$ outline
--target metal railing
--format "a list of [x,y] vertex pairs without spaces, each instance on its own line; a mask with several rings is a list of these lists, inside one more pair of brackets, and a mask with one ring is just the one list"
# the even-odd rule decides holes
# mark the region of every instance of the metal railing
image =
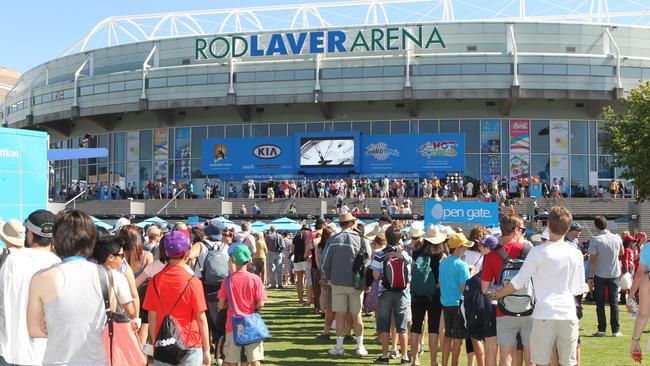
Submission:
[[86,193],[86,190],[82,190],[82,191],[64,204],[65,207],[71,203],[73,204],[73,208],[76,209],[76,200],[80,197]]
[[156,212],[156,215],[160,214],[163,210],[167,215],[167,210],[168,206],[172,203],[174,203],[174,208],[176,208],[176,201],[179,195],[183,194],[186,191],[185,188],[177,192],[175,196],[170,199],[163,207]]

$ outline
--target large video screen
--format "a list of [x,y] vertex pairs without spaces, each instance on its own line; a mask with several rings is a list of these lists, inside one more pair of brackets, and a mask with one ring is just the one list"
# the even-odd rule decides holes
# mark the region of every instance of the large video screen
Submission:
[[355,141],[354,137],[302,137],[300,140],[300,168],[327,167],[353,167],[355,162]]

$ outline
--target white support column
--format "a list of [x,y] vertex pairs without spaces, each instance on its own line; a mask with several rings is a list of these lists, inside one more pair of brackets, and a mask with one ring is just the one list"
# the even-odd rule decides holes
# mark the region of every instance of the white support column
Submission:
[[411,59],[412,55],[412,51],[409,49],[406,50],[405,59],[405,72],[406,70],[405,79],[405,88],[411,88],[410,73]]
[[321,90],[320,83],[320,79],[321,59],[321,55],[319,54],[315,56],[316,66],[315,85],[314,90],[319,91]]
[[80,76],[82,71],[86,66],[91,58],[87,58],[75,72],[74,74],[74,78],[73,103],[72,107],[78,107],[78,80]]
[[229,82],[229,89],[228,93],[230,94],[234,94],[234,83],[235,63],[235,59],[233,58],[230,59],[230,63]]
[[514,24],[508,24],[507,31],[507,49],[509,53],[513,56],[513,86],[519,86],[518,71],[518,53],[516,40],[515,35]]
[[609,39],[609,41],[614,48],[616,53],[616,76],[617,88],[622,88],[621,71],[621,57],[622,57],[620,49],[617,44],[610,31],[608,27],[604,27],[604,31],[605,31]]
[[152,67],[149,63],[151,59],[156,52],[158,45],[154,44],[146,59],[144,61],[142,67],[142,92],[140,98],[141,99],[146,99],[146,77],[148,72]]
[[94,52],[91,52],[89,56],[89,75],[90,77],[94,76]]
[[49,67],[45,66],[45,77],[44,82],[45,86],[48,86],[49,84]]

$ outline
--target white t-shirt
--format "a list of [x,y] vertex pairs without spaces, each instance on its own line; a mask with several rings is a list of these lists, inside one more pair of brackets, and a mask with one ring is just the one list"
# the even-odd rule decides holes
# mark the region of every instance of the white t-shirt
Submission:
[[479,252],[468,250],[467,249],[464,260],[468,265],[469,266],[474,266],[474,273],[478,273],[482,270],[483,260],[483,255]]
[[536,319],[567,320],[577,320],[576,307],[574,296],[582,294],[584,287],[584,266],[581,252],[562,240],[558,242],[546,242],[535,247],[530,250],[520,271],[511,281],[515,289],[521,289],[532,277],[536,302],[535,308],[532,317]]
[[238,233],[235,235],[236,239],[236,242],[240,242],[247,245],[248,246],[251,253],[253,255],[256,251],[255,239],[250,231],[246,231],[248,232],[242,232]]
[[26,315],[30,281],[34,273],[60,262],[59,258],[51,252],[27,248],[19,250],[12,250],[0,270],[0,353],[7,363],[25,365],[42,365],[47,339],[35,339],[30,337],[28,333]]
[[112,286],[111,301],[113,306],[115,298],[117,300],[115,310],[117,312],[123,312],[122,305],[127,304],[134,301],[126,278],[126,277],[116,269],[111,270],[113,283]]

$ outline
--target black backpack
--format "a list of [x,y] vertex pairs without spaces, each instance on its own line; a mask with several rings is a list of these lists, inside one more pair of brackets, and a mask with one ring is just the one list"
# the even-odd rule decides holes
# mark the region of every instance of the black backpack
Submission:
[[161,307],[164,317],[158,333],[155,340],[154,359],[155,360],[174,365],[180,364],[188,354],[189,350],[184,343],[180,334],[180,327],[171,315],[175,307],[178,303],[189,286],[191,279],[189,279],[184,289],[181,293],[171,309],[168,313],[165,311],[158,292],[155,280],[152,280],[155,292]]
[[481,274],[478,273],[466,281],[463,304],[465,311],[466,326],[469,332],[484,330],[490,321],[490,316],[491,302],[490,298],[482,293],[482,285]]
[[221,242],[210,242],[204,239],[203,243],[208,250],[206,257],[201,267],[202,280],[206,287],[211,288],[219,289],[223,281],[228,275],[228,254],[223,249],[224,244]]
[[360,249],[356,252],[352,267],[352,270],[355,274],[355,281],[354,288],[358,290],[364,290],[368,287],[367,284],[366,278],[370,261],[369,254],[366,247],[365,239],[360,238],[360,242],[361,244]]

